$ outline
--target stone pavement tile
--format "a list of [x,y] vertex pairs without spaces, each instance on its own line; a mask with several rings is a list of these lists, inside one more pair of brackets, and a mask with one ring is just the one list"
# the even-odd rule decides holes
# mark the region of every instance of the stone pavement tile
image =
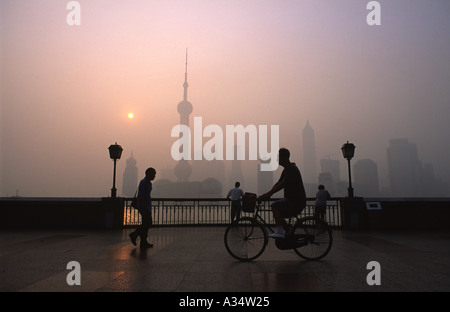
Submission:
[[329,287],[324,283],[313,273],[281,273],[272,272],[268,273],[252,273],[253,290],[259,292],[325,292],[330,291]]
[[[251,262],[240,262],[230,256],[225,249],[223,239],[224,227],[163,227],[149,229],[149,241],[155,244],[153,248],[143,250],[130,244],[128,235],[131,229],[103,231],[0,231],[0,291],[103,291],[208,292],[223,291],[227,292],[328,291],[450,291],[450,232],[387,232],[333,231],[333,246],[329,254],[321,261],[305,261],[291,251],[278,250],[272,239],[262,256]],[[81,286],[67,286],[66,277],[70,271],[66,269],[67,262],[77,260],[81,266]],[[366,267],[369,261],[378,261],[381,267],[381,285],[369,286],[366,279],[370,270]]]
[[444,291],[446,292],[450,291],[450,275],[437,272],[410,273],[400,272],[390,272],[389,274],[385,274],[385,278],[382,277],[382,283],[383,285],[383,280],[387,280],[389,282],[394,283],[398,286],[391,290],[393,291],[421,292],[440,292]]
[[243,271],[243,274],[237,274],[234,272],[227,271],[215,272],[199,272],[189,271],[175,291],[200,292],[246,292],[253,291],[251,277],[248,271]]
[[0,256],[9,255],[7,254],[12,254],[26,250],[32,250],[42,248],[54,244],[68,240],[77,238],[82,235],[60,234],[54,235],[49,235],[38,238],[30,239],[18,242],[12,243],[8,243],[2,246],[0,252]]
[[109,272],[87,271],[82,271],[80,282],[80,285],[69,285],[66,280],[68,275],[68,270],[51,276],[45,279],[30,285],[20,290],[23,292],[31,292],[35,291],[42,292],[90,292],[95,291],[111,281],[117,278],[125,272]]
[[185,276],[185,272],[175,273],[169,272],[147,271],[134,271],[132,272],[126,272],[99,288],[98,291],[106,291],[143,292],[174,292]]

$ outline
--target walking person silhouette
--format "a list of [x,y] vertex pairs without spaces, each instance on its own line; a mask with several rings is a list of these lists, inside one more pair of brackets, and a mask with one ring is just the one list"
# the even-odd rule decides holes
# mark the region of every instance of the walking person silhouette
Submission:
[[151,213],[152,209],[152,201],[151,197],[152,185],[151,181],[153,181],[156,175],[156,169],[149,167],[145,172],[145,177],[140,181],[138,190],[137,201],[137,208],[142,217],[142,222],[135,231],[129,234],[132,244],[136,246],[136,239],[140,236],[140,248],[148,248],[153,247],[153,244],[147,242],[148,232],[149,229],[152,224],[152,217]]

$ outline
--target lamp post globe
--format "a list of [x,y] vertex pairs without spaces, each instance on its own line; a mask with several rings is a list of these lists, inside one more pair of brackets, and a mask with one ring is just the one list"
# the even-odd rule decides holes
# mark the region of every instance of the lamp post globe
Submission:
[[111,190],[111,197],[114,198],[117,196],[117,190],[115,186],[116,174],[116,161],[121,158],[121,156],[123,149],[120,145],[117,144],[117,142],[114,144],[109,146],[109,150],[110,158],[114,161],[113,180],[113,186]]
[[355,149],[355,145],[353,143],[349,143],[347,140],[347,143],[343,144],[341,148],[343,155],[343,157],[349,160],[353,158],[354,156]]
[[353,143],[349,143],[347,140],[347,143],[343,144],[341,148],[343,155],[343,157],[347,159],[348,163],[349,184],[348,191],[348,196],[349,198],[353,198],[354,196],[351,179],[351,170],[350,161],[354,156],[355,149],[355,145]]

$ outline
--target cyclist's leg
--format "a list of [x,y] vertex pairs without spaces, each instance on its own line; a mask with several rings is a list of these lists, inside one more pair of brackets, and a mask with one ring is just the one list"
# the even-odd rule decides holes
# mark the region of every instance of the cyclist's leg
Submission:
[[283,217],[286,213],[286,211],[288,207],[288,200],[285,198],[273,202],[271,205],[272,212],[274,217],[277,228],[277,232],[273,234],[270,234],[269,237],[273,237],[278,238],[284,237],[284,233],[289,230],[289,228],[286,222],[283,218]]
[[[297,218],[304,209],[306,206],[306,201],[302,201],[296,202],[291,200],[287,200],[287,204],[284,210],[282,210],[282,216],[283,220],[287,219],[291,220],[293,217]],[[292,225],[288,224],[285,222],[286,226],[285,230],[288,235],[292,234],[293,230]]]

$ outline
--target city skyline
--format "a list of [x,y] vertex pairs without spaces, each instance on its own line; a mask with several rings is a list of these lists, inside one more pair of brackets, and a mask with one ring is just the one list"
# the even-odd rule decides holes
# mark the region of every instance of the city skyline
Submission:
[[[422,162],[418,156],[418,149],[415,143],[403,138],[389,139],[389,145],[385,152],[389,169],[383,173],[389,180],[388,184],[381,184],[379,179],[380,173],[377,162],[369,158],[361,159],[355,158],[352,162],[352,176],[355,195],[365,197],[445,197],[449,190],[449,184],[436,178],[433,171],[433,166]],[[246,191],[260,193],[268,190],[279,177],[279,173],[259,171],[259,165],[251,171],[250,167],[254,165],[254,162],[238,160],[231,161],[203,160],[193,162],[192,170],[193,182],[197,181],[202,182],[212,177],[222,183],[222,195],[226,194],[235,181],[239,181]],[[303,179],[309,197],[314,197],[319,184],[324,184],[329,191],[336,197],[343,197],[347,196],[348,181],[346,160],[326,158],[319,159],[307,159],[307,163],[313,160],[315,164],[320,164],[317,176],[312,180]],[[166,168],[160,180],[175,182],[176,178],[174,170]],[[399,156],[390,162],[390,149],[397,148]],[[242,176],[242,167],[244,163],[252,163],[246,171],[247,177]],[[220,170],[213,171],[214,163],[220,162]],[[305,166],[299,164],[303,176]],[[176,196],[177,195],[165,190],[165,194]],[[265,177],[271,181],[268,183],[264,181]],[[307,126],[314,130],[308,121]],[[208,166],[209,162],[213,167]],[[401,148],[397,147],[399,143]]]
[[[34,197],[79,197],[108,196],[111,186],[112,164],[107,149],[115,141],[124,148],[124,157],[133,151],[140,168],[153,166],[160,172],[176,165],[170,154],[172,143],[171,128],[180,122],[175,106],[182,100],[186,49],[189,48],[189,101],[195,104],[190,117],[201,117],[205,125],[279,125],[279,145],[291,149],[292,159],[303,167],[302,130],[308,119],[315,131],[316,159],[339,159],[342,180],[346,179],[346,166],[339,147],[347,141],[356,144],[354,163],[361,159],[371,159],[377,164],[381,189],[389,184],[387,150],[390,138],[405,138],[417,145],[419,159],[437,179],[449,184],[450,170],[447,154],[450,150],[448,117],[450,112],[450,43],[448,39],[450,2],[443,0],[421,1],[417,0],[381,1],[381,24],[372,26],[367,23],[369,12],[366,1],[353,0],[340,2],[253,0],[225,2],[216,0],[182,1],[80,1],[79,23],[71,23],[74,11],[66,8],[67,1],[46,0],[37,2],[5,0],[0,3],[1,70],[0,143],[0,196],[20,195]],[[256,161],[248,161],[242,168],[246,182],[256,186]],[[122,173],[127,163],[124,158],[117,162],[117,172]],[[273,174],[275,181],[281,172],[279,167]]]

